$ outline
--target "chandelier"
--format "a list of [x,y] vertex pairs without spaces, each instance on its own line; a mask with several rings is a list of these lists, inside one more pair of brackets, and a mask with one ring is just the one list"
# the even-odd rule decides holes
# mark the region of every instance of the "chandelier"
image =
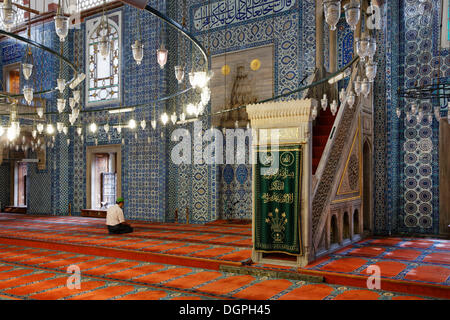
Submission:
[[[341,0],[325,0],[323,1],[325,20],[329,26],[331,31],[335,31],[341,15]],[[361,5],[359,0],[351,0],[348,4],[344,5],[345,16],[347,24],[350,26],[352,30],[356,30],[356,26],[357,26],[360,20],[361,16]]]
[[[434,79],[432,84],[407,88],[398,88],[398,96],[405,100],[405,110],[403,113],[400,107],[397,107],[396,112],[398,119],[404,114],[407,120],[411,120],[415,116],[420,123],[425,115],[426,115],[429,121],[432,120],[432,113],[438,122],[441,120],[441,109],[448,109],[450,96],[450,80],[447,76],[443,78],[438,78]],[[423,105],[427,103],[434,105],[433,110],[428,110],[427,115],[424,111],[425,107]],[[447,119],[450,125],[450,112],[448,112]]]

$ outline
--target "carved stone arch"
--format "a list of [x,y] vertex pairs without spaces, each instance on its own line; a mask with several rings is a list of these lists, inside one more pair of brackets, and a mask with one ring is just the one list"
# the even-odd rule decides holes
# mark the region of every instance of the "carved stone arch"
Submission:
[[330,246],[334,245],[335,244],[339,244],[340,242],[340,232],[338,214],[336,213],[331,213],[330,218],[329,230],[330,238]]
[[353,236],[361,233],[360,222],[360,210],[359,208],[355,208],[354,207],[352,216],[353,224]]
[[373,170],[373,145],[370,137],[363,137],[362,156],[363,167],[362,182],[362,210],[363,228],[364,232],[369,233],[369,234],[373,232]]
[[351,210],[345,209],[345,210],[342,216],[342,224],[343,228],[342,229],[342,233],[343,239],[349,239],[351,238],[350,221],[350,216],[349,212],[351,212]]

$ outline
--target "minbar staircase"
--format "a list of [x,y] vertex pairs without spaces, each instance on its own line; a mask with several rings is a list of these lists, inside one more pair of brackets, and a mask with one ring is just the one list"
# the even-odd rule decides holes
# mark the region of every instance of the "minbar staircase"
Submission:
[[326,111],[320,110],[318,115],[313,126],[313,143],[312,166],[312,174],[314,175],[316,171],[325,148],[330,134],[337,115],[333,115],[329,108],[327,108]]

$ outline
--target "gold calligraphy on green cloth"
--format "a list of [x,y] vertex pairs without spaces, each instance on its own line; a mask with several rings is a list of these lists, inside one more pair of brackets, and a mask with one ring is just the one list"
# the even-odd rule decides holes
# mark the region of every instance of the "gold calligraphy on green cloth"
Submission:
[[267,149],[257,149],[257,164],[254,166],[255,174],[255,250],[265,252],[280,252],[290,254],[301,254],[300,200],[301,194],[302,156],[302,145],[289,145],[285,146],[279,146]]

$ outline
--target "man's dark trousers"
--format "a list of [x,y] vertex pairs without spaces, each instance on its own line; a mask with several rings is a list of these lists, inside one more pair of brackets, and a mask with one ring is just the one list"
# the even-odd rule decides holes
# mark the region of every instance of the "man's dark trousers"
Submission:
[[107,225],[110,234],[121,234],[134,232],[132,227],[128,225],[118,224],[119,225],[111,226]]

